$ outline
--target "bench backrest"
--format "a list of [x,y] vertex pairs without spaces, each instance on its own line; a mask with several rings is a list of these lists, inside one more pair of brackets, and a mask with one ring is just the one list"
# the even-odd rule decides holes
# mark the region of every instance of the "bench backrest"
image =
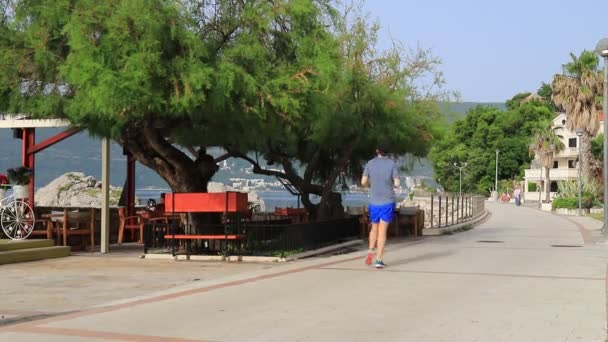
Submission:
[[248,197],[247,193],[235,192],[225,192],[221,193],[167,193],[165,196],[165,213],[188,213],[192,212],[209,213],[219,213],[228,212],[232,213],[239,212],[244,213],[248,212]]

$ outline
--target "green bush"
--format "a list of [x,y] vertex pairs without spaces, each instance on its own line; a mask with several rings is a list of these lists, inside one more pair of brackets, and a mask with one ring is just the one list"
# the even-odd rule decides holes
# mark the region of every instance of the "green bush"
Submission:
[[[558,193],[560,197],[573,198],[578,197],[578,184],[577,180],[570,180],[566,181],[558,181]],[[597,181],[593,180],[588,180],[584,178],[582,180],[582,190],[583,194],[589,194],[595,198],[599,198],[601,187]]]
[[528,192],[536,192],[537,190],[537,184],[535,183],[528,183]]
[[[579,205],[578,197],[558,197],[553,200],[552,205],[553,209],[565,208],[566,209],[578,209]],[[590,208],[594,206],[594,196],[588,193],[584,193],[581,199],[581,203],[583,208]]]
[[576,198],[567,197],[564,197],[560,198],[555,198],[552,203],[552,208],[555,209],[565,208],[566,209],[574,209],[578,208],[578,199]]

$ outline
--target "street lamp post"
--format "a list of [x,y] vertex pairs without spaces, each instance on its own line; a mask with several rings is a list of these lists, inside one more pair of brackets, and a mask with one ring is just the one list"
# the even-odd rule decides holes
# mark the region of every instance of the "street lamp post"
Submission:
[[496,149],[496,164],[495,181],[495,200],[498,201],[498,191],[497,187],[498,177],[498,157],[500,150],[498,149]]
[[[538,208],[540,209],[541,208],[541,204],[542,182],[542,165],[540,162],[540,158],[539,154],[541,154],[535,149],[537,148],[536,144],[530,144],[529,148],[531,151],[535,151],[535,160],[539,162],[537,164],[539,168],[539,181],[537,186],[537,190],[539,195],[538,204]],[[532,163],[531,167],[535,164],[533,163]]]
[[[549,199],[547,200],[549,204],[551,202],[551,198],[550,193],[551,192],[550,188],[551,186],[549,177],[546,177],[545,184],[545,193],[549,192]],[[549,146],[550,152],[547,152],[551,154],[551,160],[553,160],[554,156],[555,149],[555,145],[554,144],[550,144]],[[546,168],[547,176],[548,176],[550,172],[550,168],[548,165]]]
[[458,168],[460,172],[459,185],[459,197],[462,197],[462,171],[467,165],[466,161],[464,164],[463,162],[460,166],[456,163],[452,164],[454,165],[454,167]]
[[578,215],[581,216],[582,214],[582,187],[581,176],[582,154],[582,137],[584,130],[580,128],[576,129],[576,131],[578,138],[579,155],[578,170],[578,202],[579,206]]
[[604,224],[601,231],[605,234],[608,233],[608,160],[608,125],[606,121],[606,117],[608,114],[608,38],[603,38],[598,43],[596,47],[596,51],[604,60],[604,91],[603,100],[604,126],[603,149],[603,167],[604,189]]

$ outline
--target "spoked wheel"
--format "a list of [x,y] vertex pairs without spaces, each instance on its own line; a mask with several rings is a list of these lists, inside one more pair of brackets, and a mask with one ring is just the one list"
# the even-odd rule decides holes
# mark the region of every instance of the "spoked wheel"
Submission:
[[15,200],[15,201],[10,202],[2,208],[2,213],[0,216],[0,223],[5,234],[9,238],[13,240],[21,240],[27,238],[33,230],[35,222],[35,217],[34,212],[30,206],[24,201]]

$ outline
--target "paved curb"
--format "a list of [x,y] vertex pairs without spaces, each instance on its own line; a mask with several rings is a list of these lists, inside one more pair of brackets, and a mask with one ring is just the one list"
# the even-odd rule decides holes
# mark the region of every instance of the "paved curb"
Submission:
[[316,255],[321,254],[327,253],[344,248],[360,245],[364,243],[364,240],[360,239],[356,239],[358,240],[354,240],[334,245],[329,246],[315,250],[305,252],[290,256],[286,258],[287,261],[291,261]]
[[287,257],[244,256],[233,255],[231,256],[216,256],[194,255],[187,256],[185,255],[176,255],[175,257],[170,254],[145,254],[140,257],[147,259],[166,260],[185,261],[183,260],[203,261],[214,261],[237,262],[251,262],[272,263],[292,261],[317,255],[327,253],[341,249],[354,246],[361,245],[364,240],[358,239],[329,246],[314,250],[304,252]]
[[178,255],[174,256],[170,254],[145,254],[141,256],[146,259],[167,260],[184,261],[188,260],[199,261],[214,261],[237,262],[284,262],[288,260],[286,258],[276,257],[250,256],[224,256],[190,255],[191,256],[183,255]]
[[425,228],[421,231],[423,236],[438,236],[448,232],[452,232],[456,230],[460,229],[466,226],[471,225],[475,226],[481,223],[490,216],[490,213],[484,209],[484,212],[475,218],[474,218],[469,221],[464,222],[454,225],[446,227],[440,228]]

